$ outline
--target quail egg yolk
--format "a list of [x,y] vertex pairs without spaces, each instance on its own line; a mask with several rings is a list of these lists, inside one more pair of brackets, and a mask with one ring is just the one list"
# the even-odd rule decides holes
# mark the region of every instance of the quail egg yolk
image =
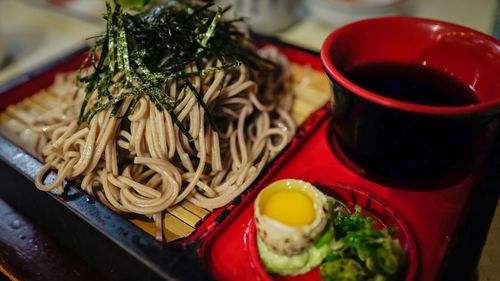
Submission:
[[283,224],[290,226],[296,226],[307,225],[313,222],[315,218],[315,212],[312,200],[304,193],[291,189],[285,189],[272,193],[263,206],[262,213],[263,214]]

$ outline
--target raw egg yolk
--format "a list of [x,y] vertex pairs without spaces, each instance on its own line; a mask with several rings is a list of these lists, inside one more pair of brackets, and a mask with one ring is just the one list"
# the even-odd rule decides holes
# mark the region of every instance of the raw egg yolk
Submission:
[[263,208],[262,213],[267,216],[288,226],[297,226],[310,224],[315,220],[315,212],[312,200],[306,195],[298,191],[289,189],[285,189],[276,192],[269,197]]

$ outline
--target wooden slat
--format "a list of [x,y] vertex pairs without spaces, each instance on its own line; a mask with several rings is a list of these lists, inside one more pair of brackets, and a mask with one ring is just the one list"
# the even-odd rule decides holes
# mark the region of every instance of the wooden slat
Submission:
[[331,97],[331,91],[328,79],[324,76],[322,72],[319,72],[310,68],[295,64],[292,64],[292,69],[294,77],[294,81],[292,86],[294,89],[295,99],[292,108],[291,115],[295,122],[299,125],[312,113],[326,103]]
[[28,99],[30,98],[26,99],[25,100],[25,105],[30,108],[34,108],[41,114],[48,113],[52,111],[50,108],[47,108],[41,104],[36,102],[32,99]]
[[299,92],[301,93],[297,93],[296,100],[296,102],[299,102],[307,104],[314,107],[315,108],[322,106],[325,102],[329,100],[331,97],[330,93],[325,93],[313,88],[306,87]]
[[168,212],[178,218],[192,227],[196,227],[201,220],[201,218],[188,211],[188,210],[179,205],[175,206],[167,209]]
[[33,156],[38,157],[38,153],[36,152],[36,148],[38,144],[40,139],[40,135],[29,129],[22,122],[15,118],[7,114],[2,114],[0,117],[0,134],[1,134],[13,142]]
[[155,236],[156,234],[156,228],[155,223],[151,220],[133,219],[130,220],[130,221],[137,226],[143,230],[148,233],[152,236]]
[[211,213],[207,210],[195,205],[192,203],[188,201],[183,201],[181,204],[184,208],[188,210],[195,215],[202,219],[206,217],[206,216]]
[[43,91],[40,93],[35,95],[30,98],[31,99],[36,103],[42,104],[44,107],[53,108],[57,106],[58,106],[58,102],[56,98],[48,92],[47,91]]
[[180,220],[176,217],[168,213],[166,213],[163,220],[163,232],[165,240],[169,242],[182,238],[187,237],[193,232],[194,232],[194,228]]
[[26,125],[17,119],[7,114],[1,114],[0,117],[0,128],[4,131],[1,131],[7,133],[7,132],[15,134],[19,134],[24,130],[27,128]]
[[17,119],[18,120],[22,123],[25,124],[33,124],[36,118],[36,115],[32,114],[31,115],[29,111],[22,110],[22,107],[18,106],[10,106],[6,109],[6,113],[10,116]]
[[300,84],[305,77],[309,82],[308,87],[325,93],[326,94],[330,93],[330,85],[327,77],[323,73],[310,68],[295,64],[292,64],[292,71],[294,76],[294,80],[296,84]]

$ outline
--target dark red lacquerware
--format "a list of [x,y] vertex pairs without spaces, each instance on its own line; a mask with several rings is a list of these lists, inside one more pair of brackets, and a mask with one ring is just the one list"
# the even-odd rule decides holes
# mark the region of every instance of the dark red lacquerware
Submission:
[[[500,42],[496,39],[467,28],[440,21],[406,17],[390,17],[360,21],[345,26],[331,33],[322,46],[321,59],[323,67],[333,84],[334,95],[333,119],[330,137],[332,147],[348,161],[344,161],[360,174],[378,181],[388,178],[400,182],[412,182],[439,178],[448,173],[467,173],[470,168],[470,155],[463,152],[470,152],[477,137],[489,122],[497,117],[500,110],[500,83],[497,78],[500,71]],[[462,106],[435,106],[406,102],[380,95],[362,88],[347,79],[345,74],[351,69],[369,63],[392,63],[417,65],[443,72],[474,90],[478,99],[478,103]]]
[[[265,273],[254,258],[250,261],[248,255],[256,256],[249,241],[251,233],[251,221],[253,213],[253,201],[260,190],[274,181],[286,178],[294,178],[316,183],[322,183],[325,188],[330,189],[331,194],[343,193],[342,189],[354,186],[363,194],[373,194],[373,198],[380,198],[379,202],[389,210],[395,210],[391,214],[398,220],[407,222],[408,228],[400,233],[411,235],[415,238],[416,251],[410,246],[407,251],[410,262],[407,273],[406,280],[435,280],[444,266],[446,255],[467,202],[471,190],[477,181],[479,169],[463,176],[460,180],[428,182],[425,189],[396,189],[389,185],[382,185],[361,177],[342,163],[330,147],[327,136],[331,115],[331,107],[327,106],[313,114],[300,131],[300,136],[292,141],[292,146],[270,166],[268,171],[253,190],[249,191],[239,205],[231,207],[230,213],[224,220],[207,238],[200,252],[206,264],[206,269],[219,280],[287,280],[287,278],[272,276]],[[310,273],[294,277],[293,280],[320,280],[317,270]],[[373,204],[352,200],[368,209],[373,210]],[[478,148],[477,155],[480,159],[484,154],[484,150]],[[345,199],[353,199],[359,196],[350,196]],[[380,217],[376,213],[374,217]]]
[[[323,44],[321,52],[321,61],[327,75],[355,94],[370,101],[386,107],[415,113],[443,115],[484,114],[492,114],[500,112],[500,84],[498,80],[498,74],[500,70],[500,44],[499,40],[469,28],[441,21],[410,17],[389,17],[371,19],[360,21],[341,27],[328,36]],[[345,78],[342,73],[346,67],[372,61],[393,61],[409,63],[426,63],[427,66],[436,68],[458,78],[474,88],[479,96],[481,103],[472,106],[448,107],[427,106],[408,103],[386,98],[358,87]]]

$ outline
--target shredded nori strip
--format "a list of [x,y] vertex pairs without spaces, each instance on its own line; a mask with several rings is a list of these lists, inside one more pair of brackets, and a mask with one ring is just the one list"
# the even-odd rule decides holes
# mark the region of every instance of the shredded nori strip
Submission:
[[[190,140],[192,139],[187,130],[173,112],[178,103],[169,96],[165,89],[166,82],[175,80],[180,82],[182,86],[181,93],[189,92],[194,95],[206,114],[208,121],[214,130],[216,129],[214,120],[201,94],[193,85],[190,79],[197,76],[204,76],[220,71],[226,71],[244,64],[256,70],[274,70],[277,66],[272,62],[257,55],[245,33],[235,26],[244,19],[225,19],[224,15],[230,8],[216,7],[213,1],[190,1],[186,0],[172,1],[156,5],[150,5],[142,10],[130,13],[124,10],[116,0],[113,5],[107,2],[107,13],[104,18],[107,22],[105,35],[99,37],[89,55],[94,72],[84,77],[78,76],[78,84],[85,87],[85,97],[80,110],[79,123],[89,122],[96,114],[111,107],[111,117],[123,117],[132,111],[139,98],[146,96],[158,110],[168,112],[183,134]],[[217,58],[223,65],[198,69],[198,71],[186,72],[187,66],[193,65],[202,66],[209,58]],[[135,97],[123,116],[117,116],[126,98],[131,96]],[[89,108],[89,100],[96,94],[96,101]],[[116,75],[124,75],[120,81],[115,81]],[[121,89],[121,91],[111,91],[112,87]],[[88,58],[83,64],[89,64]]]

